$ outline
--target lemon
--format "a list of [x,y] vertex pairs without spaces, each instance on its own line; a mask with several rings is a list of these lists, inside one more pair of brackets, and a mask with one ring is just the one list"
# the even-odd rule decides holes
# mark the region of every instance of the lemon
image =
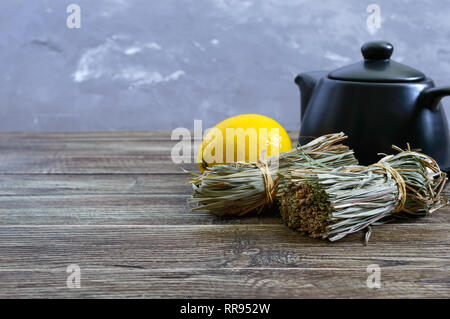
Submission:
[[257,161],[262,155],[266,157],[274,156],[292,149],[291,140],[282,126],[274,120],[265,116],[254,114],[244,114],[229,118],[219,123],[206,134],[199,149],[197,156],[197,162],[201,171],[203,171],[208,167],[220,164],[227,164],[238,161],[253,162]]

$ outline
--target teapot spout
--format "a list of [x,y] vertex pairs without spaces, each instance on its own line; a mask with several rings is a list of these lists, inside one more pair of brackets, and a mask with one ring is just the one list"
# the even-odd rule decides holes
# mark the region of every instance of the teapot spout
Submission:
[[317,71],[313,72],[308,72],[299,74],[295,79],[295,83],[299,86],[300,90],[301,98],[301,119],[303,119],[304,114],[306,110],[311,97],[313,93],[315,87],[317,83],[320,79],[328,74],[328,72],[322,71]]

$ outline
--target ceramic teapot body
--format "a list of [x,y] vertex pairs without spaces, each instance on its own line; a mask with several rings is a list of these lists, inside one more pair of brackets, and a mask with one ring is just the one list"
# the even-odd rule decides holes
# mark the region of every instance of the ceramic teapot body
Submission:
[[[346,70],[350,80],[333,78],[333,72],[311,72],[301,74],[295,79],[301,90],[301,126],[298,143],[304,145],[313,138],[321,135],[343,131],[349,136],[347,143],[355,152],[360,164],[367,165],[377,162],[381,157],[379,153],[393,154],[392,145],[396,145],[403,148],[409,143],[412,149],[419,149],[436,160],[443,170],[450,171],[450,134],[446,116],[443,108],[439,101],[443,97],[450,94],[450,88],[436,88],[432,80],[424,76],[420,79],[421,73],[414,74],[410,69],[402,69],[403,75],[382,65],[382,63],[390,62],[385,59],[380,63],[382,69],[371,79],[354,80],[362,74],[354,73],[356,65],[350,73]],[[372,42],[367,44],[377,48],[387,42]],[[402,81],[406,76],[420,78],[416,81]],[[382,74],[386,69],[392,73],[386,80]],[[400,81],[392,81],[396,76]]]

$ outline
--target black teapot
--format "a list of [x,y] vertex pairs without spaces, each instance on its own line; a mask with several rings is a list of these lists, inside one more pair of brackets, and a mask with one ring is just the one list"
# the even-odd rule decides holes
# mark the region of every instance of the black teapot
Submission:
[[366,165],[377,162],[381,158],[378,153],[393,154],[392,145],[405,148],[408,142],[412,149],[419,149],[436,160],[443,171],[450,172],[450,134],[446,116],[440,101],[444,96],[450,95],[450,87],[440,87],[436,88],[432,80],[416,69],[390,60],[394,47],[386,41],[372,41],[364,44],[361,49],[364,60],[338,69],[331,72],[309,72],[298,75],[295,80],[301,91],[301,127],[298,142],[303,144],[320,135],[344,131],[349,137],[346,144],[353,148],[360,163]]

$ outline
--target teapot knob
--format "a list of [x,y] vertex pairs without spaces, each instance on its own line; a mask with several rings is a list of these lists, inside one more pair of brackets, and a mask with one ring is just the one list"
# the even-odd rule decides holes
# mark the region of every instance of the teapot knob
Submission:
[[361,48],[362,55],[363,55],[366,60],[388,60],[391,56],[393,52],[393,46],[391,43],[384,41],[369,41],[371,42],[366,42]]

